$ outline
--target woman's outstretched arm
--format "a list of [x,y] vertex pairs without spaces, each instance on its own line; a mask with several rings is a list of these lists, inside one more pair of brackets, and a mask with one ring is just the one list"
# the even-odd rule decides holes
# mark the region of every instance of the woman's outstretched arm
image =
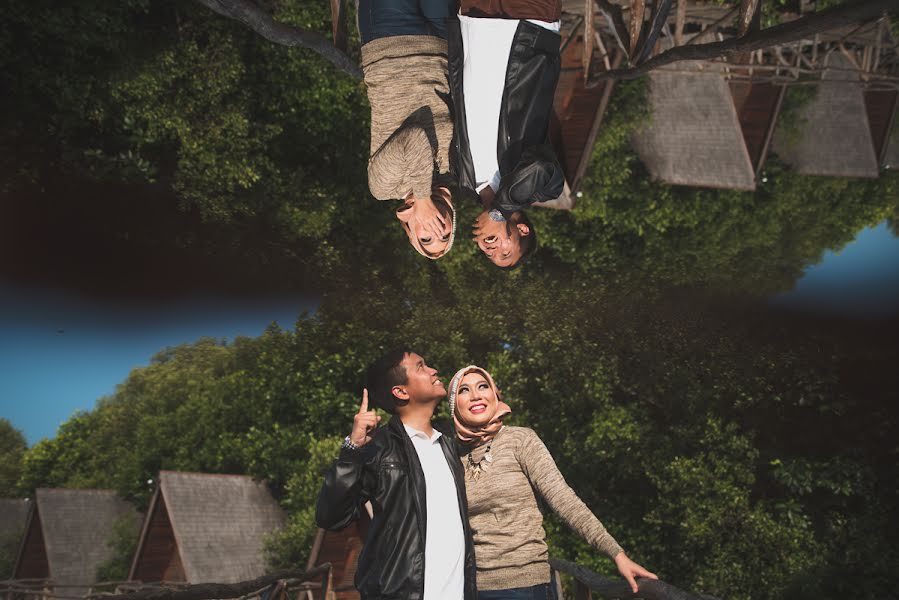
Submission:
[[634,577],[645,577],[657,579],[656,575],[629,559],[617,542],[597,518],[565,481],[554,460],[540,438],[531,429],[526,429],[527,434],[519,451],[519,460],[526,475],[540,494],[553,510],[570,527],[595,548],[604,553],[614,560],[620,572],[631,585],[632,590],[636,593],[638,588]]

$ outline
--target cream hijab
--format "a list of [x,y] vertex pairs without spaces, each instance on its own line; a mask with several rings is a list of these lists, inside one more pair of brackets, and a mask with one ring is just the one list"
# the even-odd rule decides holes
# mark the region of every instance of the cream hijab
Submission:
[[[479,446],[489,442],[493,439],[503,426],[502,420],[512,412],[510,407],[503,401],[496,385],[490,374],[482,368],[472,365],[459,370],[452,378],[448,395],[449,406],[453,416],[458,439],[466,445]],[[497,400],[494,413],[486,425],[477,426],[465,421],[456,409],[456,400],[463,376],[472,372],[476,372],[484,376],[496,396]]]

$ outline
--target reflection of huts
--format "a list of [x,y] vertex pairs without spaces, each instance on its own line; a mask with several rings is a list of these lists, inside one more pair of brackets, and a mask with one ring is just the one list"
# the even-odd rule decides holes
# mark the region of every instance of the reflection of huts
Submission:
[[654,178],[673,184],[704,187],[752,190],[755,186],[755,170],[746,146],[731,90],[719,68],[710,63],[684,62],[671,69],[661,68],[651,72],[649,99],[651,110],[650,123],[635,134],[632,141],[636,151]]
[[93,489],[38,489],[28,517],[25,535],[19,552],[13,577],[17,579],[50,579],[58,586],[88,586],[97,582],[96,575],[99,567],[115,555],[109,544],[115,522],[129,514],[135,514],[134,508],[111,490]]
[[879,170],[875,146],[869,121],[859,72],[843,54],[835,52],[831,56],[813,99],[800,112],[805,122],[798,140],[788,140],[779,132],[775,132],[774,145],[776,152],[802,174],[817,175],[877,178]]
[[[594,88],[587,88],[582,61],[584,49],[584,32],[579,23],[568,23],[563,19],[561,62],[561,72],[554,99],[554,109],[550,129],[550,139],[565,175],[566,189],[558,202],[559,208],[569,208],[573,205],[572,196],[577,194],[582,179],[590,163],[592,152],[614,85],[614,80],[602,81]],[[613,59],[610,64],[617,66],[619,61]]]
[[147,513],[128,579],[147,582],[164,581],[199,583],[217,582],[230,583],[253,579],[266,573],[263,552],[264,537],[285,523],[285,514],[273,498],[264,482],[258,482],[247,476],[162,471]]
[[[332,566],[331,581],[331,588],[335,595],[335,600],[356,600],[360,597],[353,584],[358,559],[370,521],[368,513],[364,512],[361,518],[339,532],[332,532],[321,529],[317,533],[307,565],[307,569],[329,562]],[[324,596],[319,589],[315,589],[311,591],[314,598],[320,599]]]

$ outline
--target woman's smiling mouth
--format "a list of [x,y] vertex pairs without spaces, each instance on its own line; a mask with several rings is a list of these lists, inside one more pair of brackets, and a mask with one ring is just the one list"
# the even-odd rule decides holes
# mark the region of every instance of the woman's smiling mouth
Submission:
[[484,412],[487,408],[485,403],[475,403],[470,406],[469,411],[474,414],[479,414]]

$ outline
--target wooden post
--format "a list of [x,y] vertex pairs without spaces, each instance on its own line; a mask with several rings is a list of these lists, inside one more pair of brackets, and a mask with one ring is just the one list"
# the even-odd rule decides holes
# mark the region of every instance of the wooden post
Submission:
[[575,579],[575,600],[592,600],[592,590],[584,583],[577,579]]
[[607,71],[612,69],[609,59],[609,53],[602,41],[599,31],[595,31],[594,34],[596,44],[598,48],[602,54],[602,58],[604,66]]
[[332,21],[332,35],[333,45],[338,49],[345,52],[347,49],[347,29],[346,8],[343,0],[330,0],[330,4]]
[[739,22],[739,31],[738,36],[741,37],[751,30],[758,30],[760,23],[760,9],[761,3],[757,0],[741,0]]
[[645,7],[645,0],[631,0],[630,7],[629,38],[629,42],[628,57],[633,61],[643,24]]
[[590,68],[592,60],[592,56],[594,39],[594,7],[593,0],[585,0],[585,5],[583,41],[584,46],[582,57],[582,64],[585,81],[589,76]]

